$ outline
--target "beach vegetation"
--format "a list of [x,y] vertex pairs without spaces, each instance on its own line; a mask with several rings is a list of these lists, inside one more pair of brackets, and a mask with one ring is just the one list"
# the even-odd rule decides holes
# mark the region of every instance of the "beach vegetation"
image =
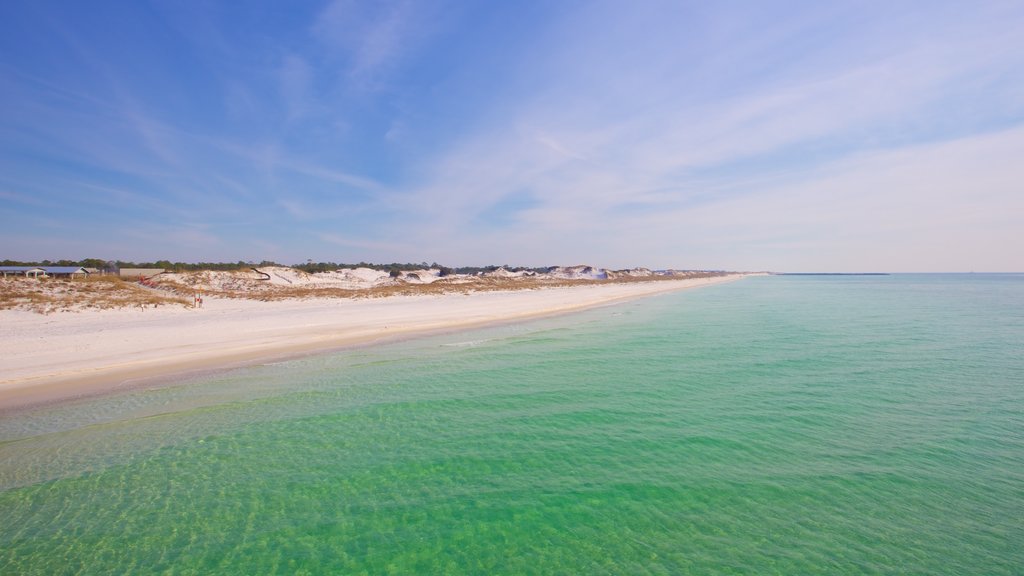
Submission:
[[[235,298],[265,301],[320,298],[343,299],[532,289],[579,285],[583,283],[617,283],[650,282],[722,275],[722,272],[672,270],[655,272],[644,269],[614,271],[581,266],[528,268],[505,265],[471,266],[452,268],[434,262],[377,264],[362,262],[351,264],[312,261],[289,267],[265,260],[258,263],[241,261],[228,263],[185,263],[162,260],[147,262],[106,261],[94,258],[77,262],[66,260],[35,262],[2,261],[9,266],[70,265],[98,269],[115,274],[91,274],[86,278],[71,280],[16,277],[4,278],[0,284],[0,309],[23,309],[46,313],[61,310],[160,306],[167,304],[190,306],[198,292],[216,298]],[[144,286],[116,275],[117,268],[160,268],[168,273],[149,277]],[[376,271],[377,275],[362,273],[357,269]],[[394,281],[403,277],[411,282]],[[424,269],[438,272],[424,274]]]
[[498,265],[450,267],[436,262],[402,263],[374,263],[362,261],[356,263],[334,262],[314,262],[310,260],[304,263],[288,265],[264,259],[258,263],[252,261],[222,262],[173,262],[167,259],[140,262],[88,258],[77,261],[64,259],[58,260],[26,261],[0,260],[0,265],[9,266],[78,266],[106,271],[115,271],[121,268],[160,268],[170,272],[227,271],[248,270],[254,267],[289,267],[309,273],[320,273],[346,269],[364,268],[391,273],[392,270],[407,272],[428,269],[440,270],[442,277],[455,274],[476,275],[503,269],[513,273],[527,271],[538,273],[547,273],[557,267],[533,267]]
[[173,292],[148,288],[112,275],[101,276],[97,275],[75,280],[57,279],[40,280],[23,277],[3,278],[0,293],[0,309],[26,310],[45,314],[60,311],[78,311],[90,309],[149,308],[168,305],[173,306],[187,306],[190,302],[185,298]]

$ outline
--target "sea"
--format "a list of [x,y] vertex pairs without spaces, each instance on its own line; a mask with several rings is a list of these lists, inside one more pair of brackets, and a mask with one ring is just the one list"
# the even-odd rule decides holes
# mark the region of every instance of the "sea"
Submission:
[[197,376],[152,389],[141,388],[0,415],[0,575],[108,574],[1024,574],[1024,274],[896,274],[884,276],[764,276],[530,322],[434,336]]

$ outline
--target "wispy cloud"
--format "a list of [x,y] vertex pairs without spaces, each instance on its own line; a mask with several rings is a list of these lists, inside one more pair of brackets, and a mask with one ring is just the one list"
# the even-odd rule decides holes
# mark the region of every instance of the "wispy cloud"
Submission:
[[[658,49],[657,38],[630,58],[611,61],[588,58],[585,46],[574,46],[572,34],[557,36],[568,47],[549,47],[575,55],[573,59],[552,56],[566,67],[546,70],[552,82],[539,98],[525,98],[514,114],[489,122],[438,157],[426,185],[409,187],[403,206],[407,215],[418,214],[449,229],[480,231],[467,225],[480,215],[498,212],[509,197],[527,191],[537,204],[495,224],[509,243],[525,230],[540,240],[530,253],[556,245],[585,259],[618,251],[601,234],[616,229],[635,251],[658,250],[642,239],[649,232],[655,244],[674,245],[671,225],[653,228],[652,223],[696,213],[701,205],[720,206],[749,197],[759,206],[771,185],[800,186],[817,181],[820,171],[866,153],[895,158],[903,148],[918,154],[923,144],[959,139],[986,127],[975,118],[941,119],[943,112],[958,113],[972,105],[975,89],[1024,64],[1020,56],[1004,53],[1010,25],[1002,23],[997,28],[978,26],[943,43],[886,40],[896,50],[843,57],[843,66],[807,65],[799,74],[781,64],[783,73],[755,79],[748,89],[721,98],[691,97],[690,76],[656,78],[667,66],[658,54],[652,67],[645,68],[646,49]],[[843,206],[846,191],[829,186],[814,203],[794,203],[788,208],[812,222],[832,212],[827,206]],[[653,91],[657,97],[634,96],[620,86],[588,85],[587,75],[601,66],[600,78],[634,83],[625,87],[637,92]],[[759,45],[762,50],[781,51],[773,42],[790,41],[771,30]],[[736,232],[725,214],[700,226]],[[621,105],[637,99],[648,104],[642,108]],[[645,232],[628,234],[623,222]],[[754,229],[771,237],[764,223]],[[575,30],[577,41],[590,30]],[[817,233],[827,234],[828,226],[818,226]],[[881,218],[866,220],[882,226]],[[1003,59],[990,58],[1002,50]],[[843,176],[857,182],[852,172]]]
[[[150,224],[143,228],[131,226],[126,226],[122,233],[126,236],[131,238],[141,246],[146,246],[150,252],[159,246],[171,243],[192,254],[201,255],[222,251],[222,237],[207,226],[199,225],[156,225]],[[198,260],[202,257],[194,257],[190,260]]]
[[301,57],[294,55],[285,56],[280,72],[281,80],[281,89],[287,112],[288,120],[294,120],[307,114],[312,106],[310,99],[310,94],[312,78],[312,69]]
[[352,0],[334,0],[319,14],[312,27],[313,35],[333,52],[346,58],[348,78],[363,88],[374,88],[382,81],[382,77],[415,46],[424,30],[423,11],[417,12],[417,3],[406,0],[399,0],[369,3]]
[[[0,97],[0,201],[23,221],[117,212],[145,226],[167,224],[166,238],[180,238],[191,254],[254,250],[272,234],[267,250],[327,259],[341,248],[365,259],[528,263],[588,262],[600,265],[819,268],[823,262],[858,268],[876,266],[954,268],[987,245],[1009,267],[1010,253],[993,247],[1024,243],[1007,218],[1021,208],[1008,183],[1021,181],[1014,157],[1024,119],[1024,52],[1017,48],[1024,17],[1019,2],[985,2],[966,10],[954,3],[912,4],[699,4],[679,2],[487,5],[436,2],[335,0],[308,12],[297,6],[283,19],[274,8],[156,7],[157,13],[126,7],[113,26],[133,39],[130,51],[117,34],[94,31],[105,12],[15,7],[0,27],[2,93]],[[36,28],[47,31],[45,39],[14,32]],[[942,246],[943,261],[923,246]],[[242,16],[246,26],[227,25]]]
[[[830,163],[801,180],[758,186],[743,195],[719,198],[707,204],[664,211],[638,219],[625,218],[609,232],[653,253],[699,255],[703,265],[711,265],[715,258],[733,258],[738,266],[749,268],[821,269],[823,258],[837,269],[908,271],[953,270],[972,265],[980,269],[1007,269],[1005,242],[1017,232],[1012,215],[1024,210],[1024,200],[1016,193],[1014,182],[1024,175],[1024,170],[1009,160],[1024,142],[1024,129],[967,138],[939,144],[926,144],[895,151],[872,151]],[[639,223],[644,224],[644,235],[629,231]]]
[[378,241],[362,236],[351,237],[335,233],[319,233],[316,237],[323,242],[330,244],[347,248],[356,248],[379,253],[407,253],[416,251],[415,247],[407,243]]

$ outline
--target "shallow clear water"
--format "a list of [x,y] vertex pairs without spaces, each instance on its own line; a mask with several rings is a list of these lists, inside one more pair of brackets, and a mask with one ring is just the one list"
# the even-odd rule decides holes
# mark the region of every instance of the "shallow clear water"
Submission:
[[653,298],[566,317],[308,358],[214,375],[157,390],[137,391],[0,418],[0,574],[212,573],[748,574],[1021,574],[1024,562],[1024,275],[898,275],[878,277],[767,277]]

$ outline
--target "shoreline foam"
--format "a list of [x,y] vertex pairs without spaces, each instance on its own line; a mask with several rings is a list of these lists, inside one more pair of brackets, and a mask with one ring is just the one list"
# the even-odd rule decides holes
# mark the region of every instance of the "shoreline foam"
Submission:
[[440,332],[450,332],[568,313],[648,296],[736,280],[743,274],[706,278],[458,294],[403,296],[375,299],[326,299],[266,302],[210,298],[203,309],[156,308],[144,310],[89,311],[45,316],[28,312],[0,311],[0,347],[5,351],[0,386],[0,412],[169,381],[190,374],[386,342]]

